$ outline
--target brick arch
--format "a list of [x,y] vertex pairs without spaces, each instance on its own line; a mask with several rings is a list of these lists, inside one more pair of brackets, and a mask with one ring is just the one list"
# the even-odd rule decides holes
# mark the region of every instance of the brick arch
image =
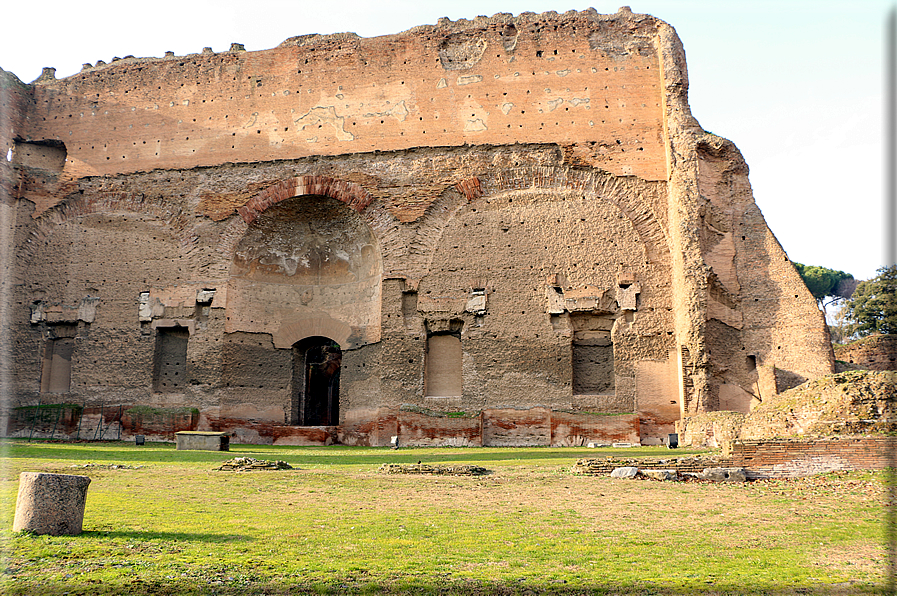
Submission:
[[178,207],[148,200],[142,193],[123,192],[104,192],[85,194],[72,199],[68,199],[45,211],[35,220],[36,224],[24,246],[22,257],[29,262],[33,256],[61,225],[87,215],[107,213],[129,213],[152,216],[165,223],[172,234],[179,242],[182,254],[186,256],[196,247],[197,236],[189,218]]
[[[240,217],[233,217],[221,234],[218,250],[218,261],[226,267],[233,259],[236,248],[249,226],[259,215],[272,206],[284,200],[305,195],[325,196],[339,200],[354,210],[370,228],[378,243],[384,272],[392,270],[403,258],[406,251],[407,239],[401,236],[400,227],[395,217],[379,202],[375,202],[369,192],[357,184],[323,176],[301,176],[281,181],[258,194],[237,210]],[[225,269],[218,274],[226,278],[228,274]]]
[[651,207],[666,201],[659,196],[665,192],[665,183],[649,182],[633,177],[620,177],[601,171],[578,170],[562,166],[534,166],[518,168],[490,170],[476,177],[467,178],[448,188],[426,211],[410,244],[411,248],[404,267],[399,267],[407,278],[418,280],[428,273],[436,247],[446,227],[462,207],[475,200],[515,190],[550,189],[579,191],[594,200],[605,200],[615,205],[629,219],[645,247],[647,258],[660,264],[669,264],[671,256],[668,232]]
[[239,214],[247,224],[251,223],[263,212],[270,207],[286,199],[306,195],[326,196],[341,201],[360,214],[373,200],[372,195],[360,185],[345,181],[324,176],[304,175],[284,180],[268,188],[252,198],[242,207],[237,210]]

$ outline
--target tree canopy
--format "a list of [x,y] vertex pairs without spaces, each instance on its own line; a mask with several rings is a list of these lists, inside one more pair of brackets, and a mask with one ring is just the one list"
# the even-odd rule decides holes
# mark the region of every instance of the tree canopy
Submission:
[[844,309],[850,333],[861,337],[878,333],[887,334],[897,333],[897,265],[878,269],[878,275],[871,280],[860,282],[852,296],[845,304]]
[[808,289],[820,305],[824,304],[825,298],[830,296],[836,299],[845,299],[850,297],[854,284],[844,282],[855,279],[851,274],[819,266],[805,265],[795,262],[794,265]]

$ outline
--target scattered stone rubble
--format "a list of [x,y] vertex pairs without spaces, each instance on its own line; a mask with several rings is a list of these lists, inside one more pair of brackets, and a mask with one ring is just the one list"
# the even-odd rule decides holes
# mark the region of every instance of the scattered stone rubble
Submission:
[[747,478],[746,471],[742,468],[724,466],[727,461],[722,458],[694,456],[663,459],[657,458],[586,458],[578,460],[572,470],[574,474],[593,475],[609,475],[613,478],[633,479],[639,477],[665,481],[692,479],[720,482],[745,482]]
[[71,468],[84,469],[140,469],[144,467],[140,465],[118,464],[102,464],[87,462],[89,463],[72,465]]
[[237,457],[223,463],[217,470],[222,471],[243,471],[266,470],[288,470],[294,468],[285,462],[280,460],[274,461],[260,460],[248,457]]
[[418,464],[383,464],[378,471],[388,474],[423,474],[442,475],[465,476],[481,476],[490,473],[487,469],[479,466],[469,465],[435,465],[416,463]]
[[594,458],[582,458],[575,463],[572,469],[574,474],[595,475],[603,475],[611,473],[616,468],[633,466],[643,471],[647,469],[675,469],[681,472],[690,472],[697,473],[709,468],[725,466],[729,461],[717,456],[682,456],[669,458],[654,458],[650,457],[638,458],[620,458],[616,457]]
[[685,480],[690,478],[715,482],[747,482],[747,475],[744,468],[706,468],[701,473],[689,472],[683,472],[680,477],[680,472],[675,469],[658,470],[654,469],[641,470],[634,466],[625,466],[614,469],[610,474],[611,478],[633,479],[639,477],[662,481],[676,481],[681,479]]

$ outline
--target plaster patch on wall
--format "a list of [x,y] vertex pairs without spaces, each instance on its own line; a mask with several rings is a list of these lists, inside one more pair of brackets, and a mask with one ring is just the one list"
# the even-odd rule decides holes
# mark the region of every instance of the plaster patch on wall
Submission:
[[294,121],[299,127],[300,132],[309,126],[329,124],[334,128],[336,134],[336,138],[341,141],[351,141],[355,138],[353,134],[345,131],[345,118],[337,115],[336,111],[334,106],[316,106]]
[[464,132],[479,132],[489,130],[483,120],[479,118],[474,119],[468,119],[465,124]]
[[401,122],[404,122],[410,112],[406,106],[404,100],[401,100],[394,106],[388,110],[382,112],[368,113],[364,114],[364,117],[372,118],[375,117],[394,117]]
[[549,112],[553,111],[560,105],[565,101],[561,98],[556,98],[556,99],[548,101],[547,103]]

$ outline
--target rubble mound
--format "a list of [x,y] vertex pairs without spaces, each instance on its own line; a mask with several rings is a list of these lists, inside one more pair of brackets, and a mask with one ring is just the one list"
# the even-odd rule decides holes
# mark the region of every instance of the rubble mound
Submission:
[[294,469],[284,461],[274,461],[260,460],[248,457],[237,457],[223,463],[217,470],[222,471],[243,471],[266,470],[283,470]]
[[417,463],[419,464],[383,464],[378,471],[388,474],[423,474],[442,475],[465,476],[479,476],[488,474],[490,472],[485,468],[472,465],[434,465]]
[[747,440],[809,436],[830,436],[878,433],[891,433],[897,431],[897,372],[887,371],[853,370],[832,374],[803,384],[766,400],[758,406],[746,417],[740,432],[740,439]]

